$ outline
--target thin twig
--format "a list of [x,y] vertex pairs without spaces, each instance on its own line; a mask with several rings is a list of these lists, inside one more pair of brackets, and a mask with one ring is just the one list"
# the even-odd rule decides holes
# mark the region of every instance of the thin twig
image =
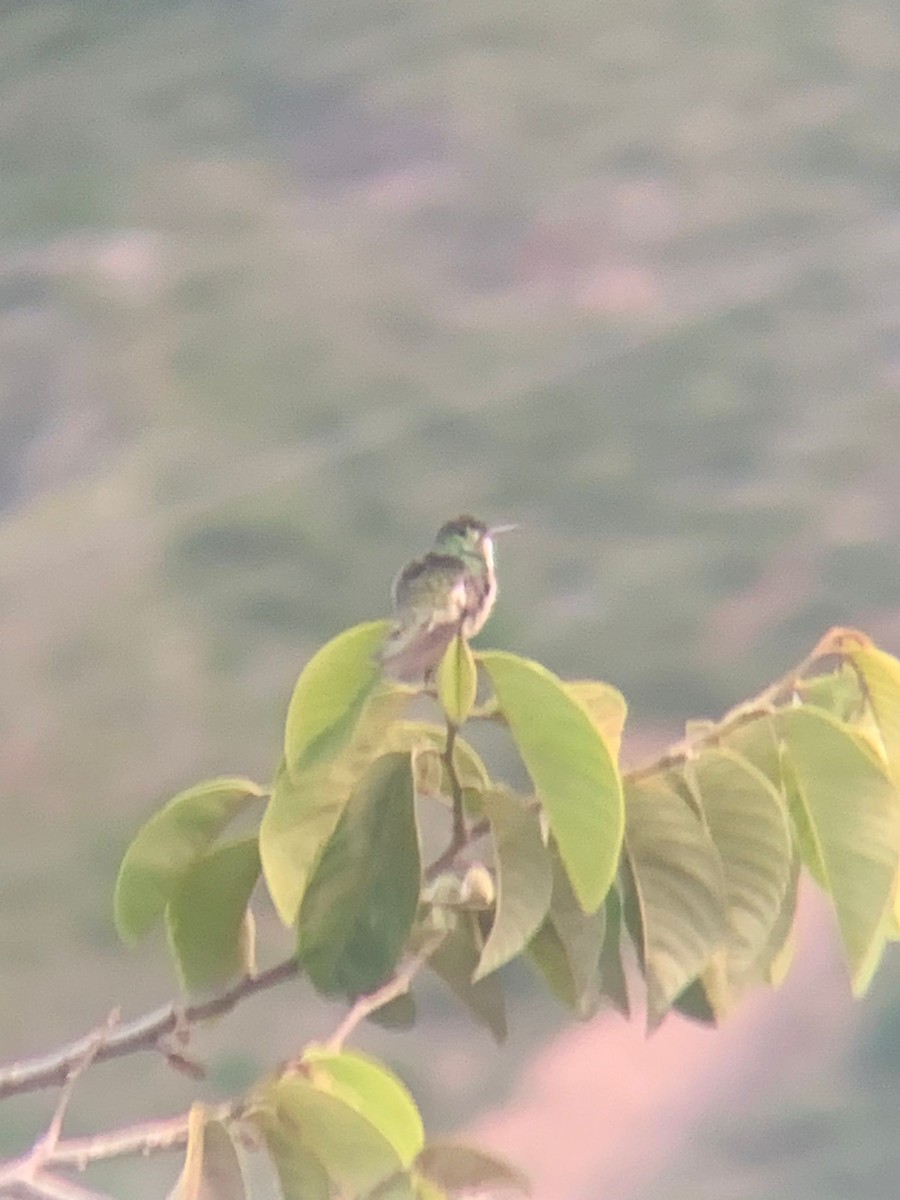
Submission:
[[89,1043],[79,1061],[69,1070],[68,1077],[59,1097],[57,1104],[44,1138],[34,1147],[33,1155],[41,1162],[46,1162],[60,1140],[63,1122],[75,1088],[80,1078],[96,1058],[100,1049],[111,1033],[120,1018],[119,1009],[113,1009],[109,1015],[105,1024],[89,1036]]
[[[0,1070],[0,1098],[50,1086],[65,1085],[47,1133],[30,1154],[0,1166],[0,1196],[29,1195],[50,1200],[107,1200],[101,1195],[47,1174],[46,1167],[73,1166],[82,1169],[90,1162],[135,1154],[148,1154],[180,1147],[187,1143],[189,1115],[138,1124],[83,1138],[61,1139],[60,1130],[75,1083],[90,1064],[142,1050],[160,1048],[161,1041],[174,1032],[183,1035],[194,1025],[224,1014],[255,993],[274,987],[300,974],[297,961],[292,957],[253,977],[247,977],[202,1002],[186,1006],[174,1002],[113,1030],[111,1018],[101,1035],[97,1030],[51,1054],[13,1063]],[[790,694],[804,674],[820,659],[845,652],[846,645],[865,638],[851,630],[834,629],[828,633],[799,665],[750,701],[734,707],[699,737],[683,739],[647,766],[625,774],[631,781],[684,761],[701,745],[713,741],[743,722],[770,713],[782,697]],[[407,991],[413,978],[435,950],[436,941],[423,946],[389,981],[369,995],[358,998],[324,1045],[337,1050],[365,1017]],[[467,831],[464,818],[463,793],[454,762],[456,728],[449,722],[444,757],[454,803],[454,823],[452,843],[424,872],[429,882],[453,863],[460,851],[489,832],[489,823],[482,819]],[[211,1119],[234,1120],[243,1109],[238,1101],[208,1111]],[[36,1171],[35,1152],[41,1148],[40,1171]]]
[[[299,965],[292,957],[255,976],[245,978],[204,1001],[188,1006],[172,1003],[118,1027],[97,1050],[94,1061],[98,1062],[144,1050],[156,1050],[167,1035],[222,1015],[253,994],[269,989],[299,975]],[[846,642],[865,638],[851,630],[831,629],[800,664],[762,691],[758,696],[731,709],[700,738],[682,739],[649,764],[626,773],[625,778],[632,782],[683,762],[701,745],[715,740],[740,723],[769,713],[780,696],[788,693],[817,660],[842,652]],[[0,1098],[65,1083],[73,1067],[81,1060],[91,1044],[94,1034],[89,1034],[52,1053],[22,1060],[0,1067]],[[450,866],[462,849],[489,833],[488,823],[482,819],[471,828],[460,843],[455,836],[446,850],[425,870],[425,881],[431,881]],[[443,753],[455,805],[463,797],[452,751],[456,736],[448,725],[448,744]]]
[[443,939],[442,934],[431,939],[398,970],[391,979],[371,993],[358,997],[334,1032],[324,1044],[329,1049],[335,1051],[339,1050],[347,1038],[364,1019],[391,1001],[408,992],[412,980]]
[[21,1200],[114,1200],[106,1193],[102,1193],[56,1175],[43,1172],[32,1180],[14,1182],[9,1185],[12,1190],[0,1191],[0,1196],[21,1198]]
[[[144,1050],[157,1050],[161,1040],[174,1031],[207,1021],[231,1011],[238,1003],[259,992],[269,989],[299,975],[299,966],[295,958],[290,958],[252,977],[246,977],[208,999],[186,1006],[178,1002],[168,1004],[121,1026],[110,1034],[102,1045],[97,1048],[93,1061],[99,1062]],[[14,1062],[0,1069],[0,1099],[45,1087],[63,1084],[91,1046],[95,1035],[91,1033],[49,1054]]]
[[681,765],[694,756],[701,747],[718,743],[724,736],[752,720],[771,715],[777,706],[793,693],[811,668],[820,660],[843,654],[848,644],[866,644],[870,639],[855,630],[834,627],[826,633],[803,660],[752,698],[735,705],[716,722],[710,722],[705,732],[685,736],[671,745],[650,763],[622,774],[625,780],[632,782],[652,776]]
[[456,724],[448,719],[446,741],[442,757],[448,776],[452,800],[452,831],[451,842],[446,853],[450,855],[450,862],[465,844],[467,839],[466,832],[463,790],[456,769],[454,755],[458,728]]
[[463,849],[469,846],[490,832],[490,826],[488,820],[484,819],[479,821],[469,829],[463,842],[457,846],[455,840],[427,867],[424,873],[425,882],[431,882],[439,875],[450,867]]
[[104,1025],[83,1039],[83,1050],[79,1057],[72,1063],[45,1134],[36,1141],[30,1151],[7,1165],[0,1173],[0,1196],[24,1193],[53,1200],[104,1200],[97,1194],[49,1174],[45,1169],[52,1160],[60,1142],[63,1123],[77,1083],[95,1059],[119,1018],[118,1010],[113,1010]]
[[[88,1136],[61,1140],[49,1161],[52,1166],[72,1166],[83,1170],[88,1163],[120,1157],[149,1154],[179,1149],[188,1143],[189,1113],[185,1112],[175,1117],[140,1123]],[[232,1102],[216,1107],[206,1107],[208,1120],[228,1121],[234,1118],[240,1107]]]
[[[175,1117],[132,1125],[90,1136],[59,1140],[43,1162],[47,1166],[84,1168],[90,1163],[122,1156],[142,1155],[179,1149],[188,1142],[189,1112]],[[367,1016],[390,1001],[407,992],[416,974],[424,965],[445,935],[441,934],[431,939],[398,970],[390,980],[370,994],[358,998],[329,1038],[323,1044],[333,1050],[339,1050],[348,1037]],[[225,1122],[233,1120],[240,1115],[242,1107],[239,1101],[207,1109],[207,1118]],[[17,1160],[0,1168],[0,1197],[5,1184],[19,1182],[24,1160]]]

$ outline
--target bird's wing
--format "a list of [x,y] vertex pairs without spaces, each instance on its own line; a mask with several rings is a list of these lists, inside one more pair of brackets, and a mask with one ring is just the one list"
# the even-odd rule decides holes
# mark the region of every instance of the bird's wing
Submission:
[[[386,640],[381,655],[382,664],[393,678],[412,682],[420,678],[438,662],[463,622],[468,601],[465,564],[458,558],[431,553],[408,564],[395,579],[392,592],[396,616],[395,623]],[[422,587],[422,576],[427,572],[433,586]]]
[[[467,586],[465,565],[458,557],[430,552],[423,557],[412,561],[399,572],[392,586],[392,599],[397,618],[397,626],[402,629],[410,625],[420,627],[424,624],[430,628],[441,625],[458,623],[462,619],[469,598]],[[416,585],[427,572],[434,585],[417,594]]]

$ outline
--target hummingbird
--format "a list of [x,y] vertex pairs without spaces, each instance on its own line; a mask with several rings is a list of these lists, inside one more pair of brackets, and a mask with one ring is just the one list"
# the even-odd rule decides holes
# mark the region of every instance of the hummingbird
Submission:
[[447,647],[458,633],[468,640],[479,632],[491,613],[497,594],[497,583],[494,560],[494,536],[517,527],[513,525],[490,526],[469,515],[463,515],[441,525],[431,549],[423,556],[407,563],[396,576],[392,588],[395,623],[388,635],[382,653],[382,663],[387,673],[398,681],[414,683],[428,678],[440,661]]

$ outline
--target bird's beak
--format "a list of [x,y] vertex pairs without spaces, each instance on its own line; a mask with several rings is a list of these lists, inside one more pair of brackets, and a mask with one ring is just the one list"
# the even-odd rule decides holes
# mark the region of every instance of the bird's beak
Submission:
[[493,537],[499,534],[516,530],[519,528],[518,524],[504,524],[490,527],[487,532],[489,536]]

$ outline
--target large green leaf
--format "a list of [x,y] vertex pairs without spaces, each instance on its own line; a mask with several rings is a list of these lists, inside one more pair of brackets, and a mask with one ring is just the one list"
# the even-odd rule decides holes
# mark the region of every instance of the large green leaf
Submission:
[[605,930],[606,904],[597,913],[585,914],[574,896],[568,877],[558,860],[554,858],[552,900],[547,918],[529,945],[528,956],[540,971],[551,991],[582,1020],[595,1014],[599,1005],[598,968]]
[[798,793],[821,859],[825,883],[834,905],[855,995],[865,992],[883,949],[887,913],[900,854],[900,818],[894,786],[874,750],[860,734],[823,711],[803,706],[781,711],[776,719],[785,743]]
[[[344,1100],[321,1089],[305,1077],[289,1075],[270,1084],[257,1095],[261,1108],[275,1114],[262,1120],[268,1148],[281,1174],[278,1155],[287,1152],[286,1165],[291,1172],[298,1166],[292,1152],[294,1138],[305,1153],[314,1157],[344,1198],[351,1200],[365,1196],[379,1185],[404,1169],[397,1151],[372,1122]],[[307,1174],[313,1173],[308,1157],[304,1157],[300,1169]],[[298,1200],[306,1200],[306,1196],[298,1192]],[[412,1200],[411,1184],[406,1195]]]
[[410,1030],[416,1023],[418,1012],[415,998],[411,991],[400,994],[367,1014],[367,1021],[386,1029],[397,1030]]
[[390,621],[381,620],[361,624],[345,631],[327,643],[308,662],[299,676],[288,706],[284,739],[284,755],[290,777],[295,778],[318,763],[336,754],[352,735],[366,700],[378,684],[382,674],[377,655],[390,628]]
[[489,652],[478,656],[490,677],[509,728],[549,820],[563,862],[583,910],[590,912],[598,910],[614,878],[621,850],[624,819],[621,780],[609,749],[582,705],[568,693],[560,680],[540,665],[504,652]]
[[608,895],[604,907],[605,918],[602,943],[598,966],[600,996],[607,1001],[626,1018],[630,1016],[630,1002],[622,952],[622,903],[618,888],[612,887]]
[[[382,1183],[366,1196],[365,1200],[422,1200],[418,1186],[418,1179],[412,1169],[397,1174]],[[438,1196],[431,1200],[441,1200]]]
[[589,680],[565,681],[564,686],[567,692],[577,700],[586,711],[606,742],[614,760],[618,761],[624,727],[627,717],[627,704],[623,695],[617,688],[605,682]]
[[867,698],[873,714],[888,767],[896,788],[900,790],[900,661],[891,655],[872,646],[861,646],[848,652],[848,658],[863,681]]
[[482,795],[482,805],[490,823],[497,868],[497,904],[493,923],[474,976],[475,981],[489,974],[521,953],[546,916],[550,904],[553,882],[550,854],[542,838],[538,814],[528,811],[522,798],[506,790],[494,789]]
[[297,1130],[282,1120],[272,1118],[260,1122],[266,1146],[277,1174],[282,1200],[329,1200],[333,1195],[325,1168],[317,1157],[302,1140]]
[[457,727],[463,724],[468,717],[474,705],[477,691],[477,670],[472,652],[466,639],[459,634],[447,648],[438,667],[436,681],[438,698],[448,720]]
[[[800,856],[797,847],[793,844],[788,884],[775,921],[771,928],[765,945],[751,971],[742,981],[745,986],[756,983],[779,987],[790,966],[793,945],[792,930],[795,915],[800,864]],[[725,972],[722,951],[717,951],[701,978],[695,979],[676,1000],[673,1006],[680,1013],[703,1024],[718,1025],[720,1017],[726,1015],[730,1002],[732,985]]]
[[534,936],[527,949],[527,957],[536,968],[553,995],[566,1007],[580,1016],[592,1016],[594,1010],[581,1014],[583,1002],[574,981],[570,958],[559,934],[552,922],[548,918]]
[[793,928],[797,906],[801,860],[798,848],[795,843],[792,849],[791,867],[788,884],[779,912],[756,968],[760,978],[770,986],[777,987],[782,983],[790,967],[793,956]]
[[348,801],[354,780],[353,767],[347,764],[320,766],[305,773],[298,781],[294,781],[282,762],[276,775],[271,799],[261,823],[259,839],[262,867],[271,899],[283,923],[288,926],[294,924],[312,871],[335,828]]
[[652,777],[627,784],[625,844],[640,925],[637,942],[647,983],[648,1026],[652,1029],[658,1025],[675,999],[703,969],[725,936],[725,884],[722,865],[707,829],[690,805],[665,781]]
[[697,1023],[712,1026],[717,1026],[719,1022],[719,1017],[708,993],[703,979],[698,978],[692,981],[673,1003],[672,1008],[680,1014]]
[[395,686],[378,687],[367,699],[348,739],[340,753],[292,777],[282,762],[277,773],[272,796],[260,826],[260,853],[266,883],[277,912],[286,926],[294,925],[309,878],[349,799],[354,786],[370,762],[380,751],[386,734],[409,700],[409,694]]
[[855,721],[861,711],[865,699],[858,675],[844,663],[839,669],[804,678],[796,684],[796,694],[805,704],[824,709],[841,721]]
[[744,723],[728,733],[723,740],[723,747],[733,750],[763,773],[782,796],[787,806],[802,861],[814,879],[825,888],[825,873],[817,843],[810,825],[807,811],[799,797],[790,760],[786,758],[774,715],[767,714]]
[[724,993],[717,996],[717,1012],[739,998],[763,952],[779,916],[791,876],[792,838],[785,802],[764,774],[731,750],[707,749],[692,763],[690,779],[699,795],[707,825],[723,866],[727,901],[727,929],[723,947],[722,978]]
[[409,1166],[424,1145],[424,1132],[419,1111],[407,1088],[398,1078],[379,1062],[357,1051],[334,1052],[324,1047],[310,1046],[304,1052],[302,1060],[306,1068],[307,1077],[322,1091],[335,1096],[367,1118],[393,1147],[404,1166]]
[[[433,723],[398,719],[385,732],[381,746],[382,752],[407,750],[415,752],[417,789],[423,795],[440,795],[449,799],[451,788],[443,758],[447,737],[447,727]],[[486,767],[475,749],[458,733],[454,740],[454,765],[457,778],[466,795],[478,793],[491,785]]]
[[249,899],[261,872],[257,837],[248,838],[218,846],[191,867],[166,907],[166,919],[169,941],[183,987],[190,992],[219,985],[250,970],[252,963],[251,925],[248,910]]
[[721,741],[722,747],[733,751],[748,761],[761,772],[773,785],[778,792],[782,793],[782,765],[780,740],[773,716],[767,713],[743,722],[728,731]]
[[355,996],[372,990],[391,974],[401,954],[416,915],[421,887],[421,862],[415,812],[411,755],[393,752],[375,760],[357,785],[313,874],[301,905],[298,930],[298,958],[317,988],[326,994],[345,991]]
[[504,995],[498,974],[489,975],[472,983],[472,979],[482,955],[484,943],[476,912],[459,912],[453,927],[429,959],[429,966],[449,987],[457,997],[479,1022],[487,1028],[499,1043],[506,1039],[507,1029]]
[[162,918],[165,908],[185,874],[202,858],[227,825],[238,813],[264,796],[264,789],[244,778],[222,777],[199,784],[180,793],[170,801],[141,828],[124,855],[115,887],[114,908],[116,926],[123,942],[134,943]]
[[497,1190],[514,1189],[526,1195],[530,1194],[530,1183],[523,1173],[503,1160],[479,1149],[456,1143],[442,1142],[430,1142],[419,1155],[416,1165],[418,1171],[427,1179],[452,1195],[459,1192],[494,1195]]
[[236,1148],[227,1128],[219,1121],[207,1121],[202,1105],[194,1105],[189,1115],[188,1140],[185,1165],[179,1180],[167,1200],[245,1200],[247,1194],[241,1166]]

